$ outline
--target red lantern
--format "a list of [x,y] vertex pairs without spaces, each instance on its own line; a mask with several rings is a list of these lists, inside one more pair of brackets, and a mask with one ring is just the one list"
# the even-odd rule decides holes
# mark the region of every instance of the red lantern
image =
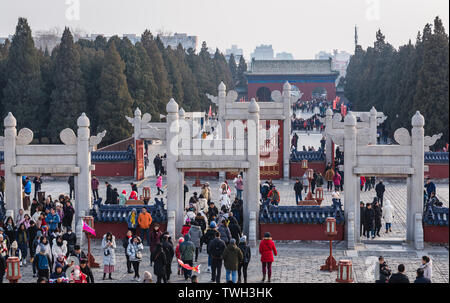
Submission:
[[18,257],[10,257],[6,260],[7,268],[7,273],[6,277],[10,282],[11,283],[17,283],[20,278],[21,278],[20,271],[20,261]]
[[326,219],[326,229],[325,234],[329,237],[330,245],[330,254],[325,263],[326,264],[321,266],[320,270],[327,270],[331,272],[335,270],[338,268],[335,260],[332,254],[332,241],[333,237],[337,235],[336,224],[336,219],[331,217],[330,217]]
[[143,201],[147,202],[148,204],[148,202],[151,198],[151,192],[150,187],[143,187]]
[[352,266],[352,261],[350,260],[340,260],[338,266],[338,270],[336,282],[341,283],[353,283]]
[[317,189],[316,187],[315,200],[319,203],[317,204],[321,205],[321,202],[324,200],[323,195],[323,188],[319,187]]
[[302,169],[308,169],[308,160],[304,159],[303,161],[302,159],[301,165]]

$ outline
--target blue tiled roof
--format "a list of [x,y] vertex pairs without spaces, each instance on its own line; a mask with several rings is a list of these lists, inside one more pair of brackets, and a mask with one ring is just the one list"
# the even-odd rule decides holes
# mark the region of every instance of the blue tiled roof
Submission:
[[297,151],[293,151],[291,154],[290,158],[290,162],[301,162],[302,160],[315,161],[325,161],[325,155],[323,151]]
[[[93,151],[91,154],[91,161],[94,162],[113,162],[128,161],[132,161],[134,160],[134,156],[133,152],[125,151]],[[4,152],[0,150],[0,162],[4,162]]]
[[425,152],[425,158],[424,162],[427,163],[449,163],[449,153],[447,152]]
[[[270,208],[261,211],[259,217],[259,223],[286,224],[320,224],[325,223],[327,217],[335,217],[334,209],[330,206],[323,207],[317,206],[281,206],[277,207],[271,206]],[[344,218],[340,216],[336,218],[336,222],[339,224],[344,222]]]
[[104,222],[102,223],[114,222],[118,223],[122,222],[126,223],[127,218],[132,209],[136,208],[138,214],[140,213],[143,207],[144,207],[150,212],[152,217],[152,221],[158,223],[167,222],[167,211],[160,206],[150,205],[101,205],[98,210],[93,209],[89,212],[94,218],[94,222]]
[[424,213],[423,222],[428,225],[441,226],[449,226],[449,208],[441,207],[433,207]]

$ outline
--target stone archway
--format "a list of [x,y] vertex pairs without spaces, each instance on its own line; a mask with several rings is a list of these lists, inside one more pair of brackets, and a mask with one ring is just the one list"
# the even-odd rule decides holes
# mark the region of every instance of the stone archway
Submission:
[[272,101],[271,95],[271,91],[269,88],[265,87],[261,87],[257,90],[256,95],[258,103],[259,102],[263,102]]

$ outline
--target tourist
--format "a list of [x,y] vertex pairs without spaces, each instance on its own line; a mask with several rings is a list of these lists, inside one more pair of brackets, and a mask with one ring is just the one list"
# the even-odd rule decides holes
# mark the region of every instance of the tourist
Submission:
[[140,263],[142,260],[142,251],[144,248],[140,238],[137,236],[133,236],[133,238],[130,244],[127,248],[127,253],[129,257],[134,270],[134,277],[133,279],[138,282],[140,281],[139,268]]
[[181,233],[183,237],[187,234],[188,234],[189,231],[191,227],[191,221],[189,217],[187,217],[185,221],[185,223],[182,227]]
[[158,176],[160,174],[161,170],[161,166],[162,162],[160,158],[160,156],[161,155],[157,154],[153,161],[154,166],[155,170],[155,175]]
[[241,251],[243,255],[243,259],[242,260],[239,264],[238,271],[238,283],[241,283],[241,274],[243,274],[244,282],[245,283],[247,283],[247,271],[251,258],[251,251],[250,247],[247,243],[247,238],[244,234],[240,239],[239,244],[239,246],[238,246]]
[[37,198],[37,194],[41,189],[42,180],[40,176],[35,176],[33,180],[34,188],[34,198]]
[[35,254],[33,250],[33,243],[37,236],[38,230],[34,221],[32,220],[30,221],[30,225],[27,229],[27,233],[28,237],[27,236],[28,242],[28,246],[30,253],[30,258],[33,258],[34,254]]
[[[193,266],[193,261],[195,249],[195,245],[194,244],[190,239],[189,233],[184,236],[184,241],[180,244],[180,248],[179,249],[182,262],[187,265]],[[192,270],[190,270],[183,268],[184,275],[185,281],[187,281],[189,277],[190,278],[192,274]]]
[[269,181],[265,181],[261,186],[260,192],[262,197],[263,202],[264,201],[267,200],[268,192],[269,194],[270,188]]
[[364,223],[365,225],[367,238],[370,239],[370,234],[372,237],[372,239],[375,238],[375,212],[372,208],[372,204],[368,203],[366,204],[366,208],[364,212]]
[[[208,246],[211,241],[215,238],[215,235],[217,231],[216,224],[216,222],[212,221],[209,226],[209,227],[206,231],[202,237],[201,242],[201,246],[200,246],[201,248],[203,244],[207,244],[206,245],[208,251]],[[207,272],[211,272],[211,256],[208,252],[208,265]]]
[[32,183],[31,182],[27,176],[25,179],[24,190],[24,192],[26,196],[30,196],[31,192]]
[[127,193],[126,190],[123,190],[119,196],[119,205],[126,205],[127,197],[126,198]]
[[195,247],[195,262],[197,262],[199,253],[199,250],[201,246],[200,244],[201,238],[203,235],[201,228],[198,224],[198,223],[194,221],[189,230],[188,234],[192,242],[194,243]]
[[273,189],[271,189],[268,195],[269,200],[270,198],[270,203],[273,205],[278,206],[278,205],[280,201],[280,194],[278,190],[277,190],[275,186],[273,186]]
[[[78,261],[81,262],[81,260],[86,259],[88,259],[87,258],[86,254],[82,251],[80,245],[78,245],[78,244],[74,246],[74,250],[73,251],[68,253],[69,258],[70,257],[72,256],[78,258]],[[74,264],[70,264],[71,267]]]
[[33,216],[36,212],[37,211],[40,204],[37,200],[36,198],[33,198],[31,205],[30,211],[30,215]]
[[138,189],[137,185],[133,182],[130,183],[131,189],[131,191],[136,191],[134,192],[138,193]]
[[106,274],[108,274],[108,279],[112,280],[112,273],[114,272],[115,268],[115,254],[116,244],[114,235],[111,234],[113,233],[107,232],[103,237],[101,246],[103,250],[103,280],[107,279],[106,278]]
[[364,176],[360,176],[360,191],[362,191],[366,183],[366,178]]
[[224,219],[220,221],[220,222],[217,229],[220,234],[220,236],[221,240],[225,242],[226,245],[228,245],[231,239],[232,238],[231,233],[228,227],[228,222]]
[[106,190],[106,197],[105,204],[114,204],[114,191],[111,184],[109,182],[105,182]]
[[298,202],[303,200],[302,197],[303,186],[299,179],[297,177],[295,184],[294,183],[294,188],[296,203],[297,205],[300,203]]
[[410,283],[409,279],[408,278],[405,274],[405,267],[403,264],[399,264],[401,265],[398,265],[398,272],[394,274],[392,274],[390,278],[388,283]]
[[72,232],[72,229],[69,225],[66,232],[62,237],[63,240],[66,241],[67,245],[67,250],[70,254],[73,251],[76,244],[77,239],[76,234]]
[[430,178],[427,178],[425,186],[424,186],[426,189],[428,197],[431,197],[431,193],[434,192],[436,193],[436,187],[434,183],[432,182]]
[[[178,243],[175,250],[175,253],[177,260],[181,260],[180,246],[183,241],[184,243],[184,236],[178,239]],[[178,263],[177,270],[177,275],[181,275],[182,269],[182,268]]]
[[17,235],[16,237],[17,243],[21,253],[21,260],[20,265],[26,265],[26,260],[28,249],[28,234],[24,223],[21,223],[17,231]]
[[203,195],[204,200],[205,198],[207,202],[209,202],[211,198],[211,193],[210,189],[209,184],[207,181],[202,187],[202,189],[200,197],[200,199]]
[[237,273],[239,265],[243,260],[243,256],[242,252],[236,245],[236,240],[231,238],[230,242],[224,250],[223,255],[224,266],[226,270],[226,282],[229,283],[229,282],[236,283],[237,281]]
[[[53,259],[52,264],[52,265],[55,265],[57,259],[59,255],[64,255],[64,256],[68,253],[67,242],[62,239],[62,236],[58,236],[52,240],[52,244],[51,249]],[[51,268],[54,269],[54,266]]]
[[432,260],[427,256],[423,256],[421,261],[422,263],[420,267],[424,272],[424,277],[430,280],[431,282],[432,278]]
[[342,190],[341,183],[342,178],[340,174],[338,173],[340,172],[336,172],[333,177],[333,181],[335,189],[335,191],[337,191]]
[[10,256],[8,257],[17,257],[19,260],[21,265],[22,263],[22,255],[21,251],[18,247],[18,244],[16,240],[12,242],[8,255]]
[[320,172],[315,172],[315,178],[314,176],[315,184],[317,187],[318,188],[322,188],[323,186],[324,181],[323,177]]
[[97,201],[99,198],[98,189],[99,185],[99,181],[95,174],[94,176],[93,174],[91,181],[91,189],[92,187],[93,197],[94,201]]
[[146,237],[148,246],[150,246],[150,233],[149,229],[151,225],[152,221],[152,219],[151,215],[147,210],[145,207],[143,207],[140,214],[139,213],[138,220],[139,227],[141,230],[141,236],[142,242],[144,241],[144,237]]
[[259,249],[259,251],[261,255],[262,271],[263,275],[262,282],[264,282],[266,277],[266,271],[267,273],[268,281],[270,284],[271,280],[272,270],[272,264],[274,261],[274,255],[277,256],[277,251],[274,243],[269,232],[264,233],[264,239],[260,242]]
[[391,232],[392,232],[392,229],[393,213],[394,210],[392,205],[391,204],[390,200],[386,199],[385,204],[382,209],[383,216],[384,222],[385,220],[386,233]]
[[360,237],[366,235],[366,229],[364,221],[365,219],[365,205],[363,201],[360,201]]
[[70,276],[70,283],[82,283],[80,284],[88,283],[87,280],[87,275],[82,272],[80,266],[77,266],[77,265],[73,267],[73,271]]
[[153,283],[152,276],[150,272],[146,271],[144,273],[144,277],[142,282],[145,283]]
[[240,199],[242,199],[242,195],[244,188],[244,183],[241,175],[238,175],[237,179],[235,183],[236,189],[236,197]]
[[214,202],[210,201],[208,205],[209,206],[207,211],[206,213],[208,220],[209,223],[213,222],[217,216],[219,212],[218,208],[215,206]]
[[88,260],[86,259],[81,259],[79,268],[81,273],[84,275],[86,283],[95,283],[94,278],[92,271],[88,265]]
[[70,201],[69,199],[68,201],[64,203],[63,210],[64,215],[62,219],[62,225],[67,231],[70,227],[71,228],[74,215],[75,214],[75,210]]
[[378,264],[376,264],[375,271],[375,277],[376,283],[388,283],[389,279],[389,278],[391,275],[391,271],[385,261],[383,256],[380,256],[378,259]]
[[34,261],[33,261],[37,269],[38,275],[38,277],[44,277],[48,279],[49,279],[49,258],[47,254],[46,249],[43,245],[40,245],[39,252],[34,257]]
[[70,199],[75,198],[75,184],[74,177],[72,174],[70,177],[69,175],[68,181],[67,181],[69,185],[69,195]]
[[164,253],[166,258],[167,263],[166,261],[165,273],[167,281],[170,281],[170,277],[172,272],[171,267],[172,261],[175,253],[174,250],[172,240],[169,233],[165,232],[162,237],[162,242],[161,242]]
[[380,180],[378,184],[375,187],[376,195],[378,199],[379,203],[380,201],[380,206],[383,207],[383,198],[385,190],[385,187],[382,180]]
[[158,223],[156,223],[153,227],[153,228],[150,234],[150,245],[149,243],[150,249],[150,264],[152,267],[152,262],[154,255],[156,247],[160,244],[162,239],[161,238],[163,233],[161,232],[160,227]]
[[53,207],[50,211],[50,213],[46,216],[45,220],[49,227],[49,231],[48,229],[49,234],[50,234],[56,230],[58,226],[58,223],[60,223],[60,217],[56,212],[54,208]]
[[55,267],[55,271],[50,275],[50,279],[49,282],[52,283],[67,283],[70,281],[66,278],[66,274],[63,270],[63,266],[62,265],[58,263]]
[[382,215],[382,209],[378,200],[373,202],[375,202],[373,208],[375,215],[375,219],[374,217],[375,223],[375,233],[378,237],[382,237],[380,236],[380,232],[382,225],[381,221]]
[[162,188],[162,175],[160,175],[157,177],[156,184],[157,190],[157,194],[155,195],[160,195],[161,193],[164,194],[164,191],[160,188]]
[[161,157],[161,173],[162,175],[166,175],[167,173],[167,156],[165,153],[164,156]]
[[161,243],[159,243],[156,247],[154,252],[154,256],[151,259],[154,264],[154,273],[157,277],[157,282],[155,283],[161,283],[162,280],[165,283],[167,283],[166,270],[167,261],[166,256],[163,250]]
[[122,241],[122,245],[124,249],[126,258],[127,272],[129,274],[133,273],[132,268],[131,270],[132,265],[131,264],[130,257],[127,253],[127,249],[130,244],[132,240],[133,232],[129,229],[126,234]]
[[136,191],[131,191],[130,193],[130,197],[129,195],[128,200],[138,200],[138,195]]
[[422,283],[431,283],[431,280],[428,278],[424,276],[424,269],[422,268],[418,268],[416,271],[416,279],[414,281],[415,284]]
[[183,181],[183,190],[184,194],[183,199],[184,205],[186,201],[186,195],[189,191],[189,187],[187,186],[186,181]]
[[209,243],[207,247],[207,251],[211,258],[211,273],[212,271],[211,282],[213,282],[220,283],[221,272],[223,256],[223,253],[226,247],[226,245],[224,241],[220,239],[220,233],[217,231],[215,234],[215,238],[209,242]]

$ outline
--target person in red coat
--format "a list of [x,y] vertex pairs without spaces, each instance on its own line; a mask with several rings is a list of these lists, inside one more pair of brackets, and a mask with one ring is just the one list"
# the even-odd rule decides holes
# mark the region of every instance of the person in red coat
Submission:
[[274,255],[277,256],[277,251],[275,245],[276,244],[272,241],[271,234],[267,231],[264,235],[264,239],[260,242],[259,249],[259,251],[261,255],[262,269],[263,277],[262,282],[265,282],[266,272],[267,269],[268,279],[269,284],[271,281],[272,267],[272,263],[274,260]]

